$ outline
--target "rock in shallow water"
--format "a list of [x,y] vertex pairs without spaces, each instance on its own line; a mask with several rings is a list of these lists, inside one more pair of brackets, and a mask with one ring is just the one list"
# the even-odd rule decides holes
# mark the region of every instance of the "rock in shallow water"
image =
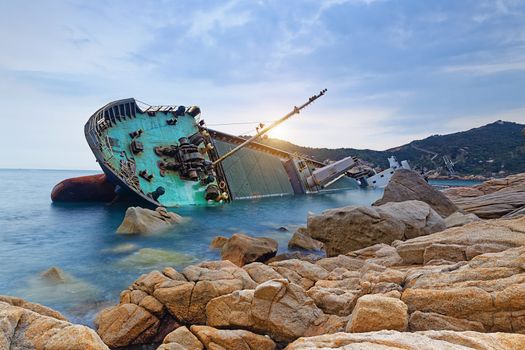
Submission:
[[132,243],[121,243],[112,248],[104,249],[103,252],[109,252],[117,254],[128,253],[139,249],[137,245]]
[[147,248],[143,248],[125,257],[117,263],[118,265],[131,268],[154,268],[168,265],[173,266],[184,266],[196,261],[194,257],[180,252],[170,250]]
[[158,207],[155,211],[139,207],[129,207],[126,211],[125,216],[123,221],[117,230],[117,233],[124,234],[147,234],[158,233],[169,229],[174,225],[182,222],[182,217],[174,213],[168,211],[162,207]]
[[53,283],[65,283],[71,279],[65,274],[63,270],[57,267],[52,267],[47,270],[41,273],[41,277],[46,280]]
[[292,237],[288,243],[288,248],[292,249],[296,248],[305,250],[309,250],[318,251],[323,249],[323,243],[310,237],[305,227],[301,227],[295,231]]
[[319,215],[312,215],[308,217],[307,229],[311,237],[324,243],[325,249],[328,256],[335,256],[371,246],[378,243],[385,243],[389,244],[396,240],[404,240],[441,231],[446,228],[444,220],[426,203],[415,200],[397,203],[389,203],[376,207],[362,207],[350,206],[342,208],[328,210]]
[[212,241],[210,244],[210,249],[220,249],[228,242],[228,238],[223,236],[216,236]]
[[231,261],[238,266],[242,266],[254,262],[263,262],[275,256],[277,252],[278,246],[277,242],[273,239],[264,237],[251,237],[242,233],[238,233],[232,235],[222,246],[221,255],[222,259]]
[[97,299],[100,291],[95,285],[67,273],[57,267],[53,267],[38,275],[29,277],[23,287],[17,290],[13,293],[26,299],[34,300],[38,300],[46,304],[76,304],[90,302]]

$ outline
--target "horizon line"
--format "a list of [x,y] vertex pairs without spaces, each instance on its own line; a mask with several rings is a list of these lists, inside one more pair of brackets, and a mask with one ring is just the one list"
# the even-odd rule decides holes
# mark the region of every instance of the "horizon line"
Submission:
[[60,169],[54,168],[28,168],[18,167],[14,168],[10,167],[0,167],[0,171],[3,170],[36,170],[55,171],[83,171],[87,172],[94,171],[98,171],[101,173],[103,173],[102,169],[68,169],[64,168]]

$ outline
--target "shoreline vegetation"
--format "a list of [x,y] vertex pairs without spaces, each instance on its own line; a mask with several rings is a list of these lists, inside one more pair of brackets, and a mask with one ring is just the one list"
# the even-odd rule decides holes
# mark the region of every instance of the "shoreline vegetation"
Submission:
[[480,180],[491,178],[500,178],[513,174],[525,172],[525,162],[523,141],[525,125],[513,122],[499,120],[492,123],[465,131],[442,135],[433,135],[421,140],[415,140],[409,143],[382,151],[366,149],[342,148],[335,149],[306,147],[296,145],[289,142],[276,139],[263,140],[267,144],[294,153],[303,154],[320,161],[341,159],[348,156],[356,156],[369,164],[371,168],[388,169],[388,157],[394,156],[399,160],[407,160],[413,168],[423,169],[431,175],[448,179],[449,170],[447,164],[452,164],[454,173],[460,177],[481,176]]
[[[121,293],[117,304],[102,310],[95,319],[96,330],[70,323],[59,313],[44,306],[13,297],[0,296],[0,348],[85,349],[123,348],[143,344],[162,350],[177,349],[237,350],[378,348],[385,349],[524,349],[525,342],[525,173],[487,181],[479,185],[438,191],[412,171],[400,170],[395,173],[382,198],[371,206],[351,206],[327,210],[321,214],[308,216],[306,226],[298,229],[288,244],[298,251],[277,256],[277,242],[269,238],[258,238],[243,234],[215,238],[210,244],[212,249],[220,249],[222,260],[201,262],[178,271],[170,267],[143,274]],[[184,220],[160,210],[129,209],[125,219],[126,234],[138,229],[144,235],[151,228],[156,232],[173,225],[184,225]],[[46,274],[54,279],[63,279],[61,270],[52,269]]]

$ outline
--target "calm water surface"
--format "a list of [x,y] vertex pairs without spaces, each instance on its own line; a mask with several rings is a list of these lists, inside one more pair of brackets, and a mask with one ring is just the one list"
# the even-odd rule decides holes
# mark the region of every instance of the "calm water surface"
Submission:
[[[319,213],[325,209],[353,204],[366,205],[372,203],[382,195],[382,190],[357,190],[310,196],[295,196],[248,201],[240,201],[213,208],[182,208],[174,211],[189,219],[168,232],[162,234],[146,236],[126,236],[115,234],[116,230],[123,218],[126,207],[121,205],[110,206],[98,203],[88,204],[53,204],[50,199],[51,188],[58,182],[66,178],[86,175],[94,172],[31,170],[0,170],[0,192],[3,197],[0,203],[0,294],[13,295],[44,304],[62,312],[74,322],[91,325],[96,312],[110,303],[116,303],[120,292],[143,273],[168,266],[179,268],[199,261],[219,258],[218,252],[209,250],[208,246],[213,237],[242,231],[252,235],[272,237],[278,241],[281,253],[286,251],[287,242],[296,227],[305,224],[308,212]],[[40,273],[53,266],[61,267],[68,275],[67,283],[59,284],[49,283],[40,277]],[[288,231],[278,230],[284,226]]]

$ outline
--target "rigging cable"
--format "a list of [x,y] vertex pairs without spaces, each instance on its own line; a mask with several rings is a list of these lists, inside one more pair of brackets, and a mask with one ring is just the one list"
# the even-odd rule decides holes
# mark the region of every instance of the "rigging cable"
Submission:
[[276,121],[274,120],[265,120],[263,121],[244,122],[220,123],[216,124],[208,124],[207,122],[207,126],[216,126],[233,125],[240,125],[249,124],[253,124],[268,123]]

